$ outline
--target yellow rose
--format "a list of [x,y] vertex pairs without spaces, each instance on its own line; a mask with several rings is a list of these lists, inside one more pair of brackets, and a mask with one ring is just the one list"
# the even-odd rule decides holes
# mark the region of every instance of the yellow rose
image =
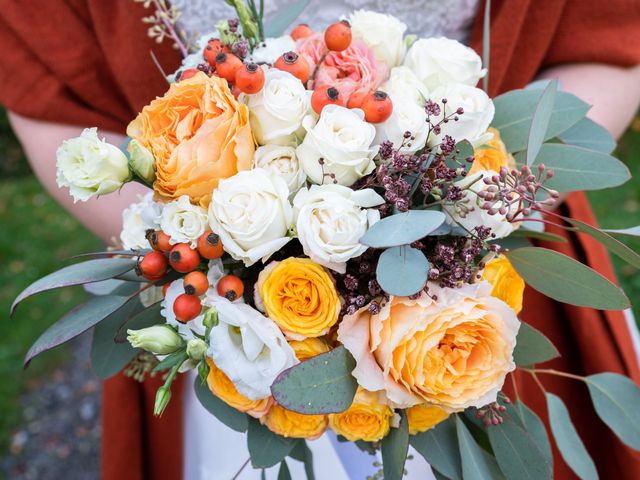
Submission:
[[489,170],[499,172],[501,167],[505,167],[509,168],[515,166],[515,161],[512,155],[508,153],[505,144],[502,142],[499,131],[494,128],[490,128],[487,130],[493,134],[493,139],[478,148],[474,150],[474,161],[469,172],[469,175],[476,173],[476,172]]
[[319,338],[307,338],[307,339],[300,341],[293,340],[288,342],[293,349],[297,358],[301,362],[320,354],[329,352],[331,349],[327,342]]
[[272,262],[260,273],[257,284],[259,293],[267,315],[271,319],[278,325],[287,336],[295,340],[301,340],[307,337],[318,337],[324,335],[337,321],[341,306],[339,297],[332,278],[325,268],[306,258],[292,258],[279,262]]
[[517,314],[522,310],[525,285],[524,281],[515,270],[506,256],[501,255],[487,262],[482,274],[482,278],[490,283],[493,287],[491,295],[502,300],[512,308]]
[[231,177],[239,171],[250,169],[255,146],[248,118],[248,107],[237,102],[231,93],[225,80],[216,76],[209,77],[203,73],[198,73],[191,78],[172,84],[165,95],[154,100],[128,125],[127,134],[138,142],[139,146],[151,152],[155,160],[156,178],[153,188],[158,196],[169,200],[187,194],[193,202],[207,208],[213,190],[221,179]]
[[240,411],[248,414],[256,418],[260,418],[265,415],[273,403],[272,397],[256,400],[250,400],[239,393],[232,382],[222,370],[218,369],[208,357],[206,360],[210,368],[206,383],[213,394],[232,407]]
[[449,411],[459,411],[471,406],[480,407],[495,401],[507,374],[516,368],[512,356],[520,323],[515,313],[507,304],[491,295],[492,286],[486,280],[456,288],[442,288],[435,284],[429,284],[429,295],[423,292],[417,299],[391,296],[377,315],[371,315],[366,305],[354,314],[344,316],[338,331],[338,338],[356,359],[356,367],[352,373],[362,387],[372,391],[383,391],[390,403],[401,408],[407,408],[417,404],[428,403],[440,406]]
[[393,410],[387,405],[379,401],[379,396],[375,393],[359,388],[352,404],[346,411],[339,413],[329,415],[329,425],[336,433],[341,435],[350,441],[356,441],[360,440],[373,442],[378,441],[385,437],[389,431],[390,427],[390,422],[394,415]]
[[406,411],[408,422],[409,435],[415,435],[418,433],[424,432],[432,428],[449,417],[449,413],[440,407],[435,405],[421,404],[408,408]]
[[321,436],[326,429],[328,420],[326,415],[306,415],[287,410],[279,405],[275,403],[266,415],[261,418],[261,422],[267,426],[271,431],[285,437],[314,439]]

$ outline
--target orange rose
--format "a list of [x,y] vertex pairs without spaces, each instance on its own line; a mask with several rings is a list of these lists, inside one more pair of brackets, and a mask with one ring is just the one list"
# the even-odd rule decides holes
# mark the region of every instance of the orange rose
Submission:
[[501,167],[505,167],[509,168],[515,166],[515,161],[512,155],[508,153],[505,144],[502,142],[499,131],[494,128],[490,128],[487,130],[493,134],[493,138],[488,142],[474,150],[474,160],[468,175],[481,171],[491,170],[489,171],[499,172]]
[[516,314],[522,310],[523,304],[523,297],[525,286],[525,282],[516,271],[506,256],[501,255],[487,262],[482,274],[482,278],[490,283],[493,287],[491,295],[502,300],[512,308]]
[[315,439],[321,436],[326,429],[328,420],[326,415],[306,415],[288,410],[275,403],[266,415],[261,418],[261,422],[267,426],[272,432],[285,437]]
[[221,179],[231,177],[239,171],[250,169],[255,148],[248,118],[248,107],[237,102],[231,93],[225,80],[218,77],[209,77],[202,72],[188,79],[172,84],[165,95],[154,100],[128,125],[127,134],[152,153],[155,160],[156,179],[153,186],[156,194],[167,199],[188,195],[193,203],[208,207],[213,190]]
[[420,404],[409,408],[406,411],[408,422],[408,427],[410,435],[415,435],[418,433],[424,432],[432,428],[449,417],[449,413],[440,407],[434,405]]
[[389,432],[394,415],[393,410],[387,405],[381,402],[381,395],[375,392],[369,392],[359,387],[352,404],[347,410],[340,413],[329,415],[329,425],[337,434],[341,435],[350,441],[356,441],[360,440],[373,442],[378,441],[385,437]]
[[301,341],[292,340],[288,342],[294,351],[297,358],[301,362],[320,354],[329,352],[331,349],[327,342],[322,339],[311,337]]

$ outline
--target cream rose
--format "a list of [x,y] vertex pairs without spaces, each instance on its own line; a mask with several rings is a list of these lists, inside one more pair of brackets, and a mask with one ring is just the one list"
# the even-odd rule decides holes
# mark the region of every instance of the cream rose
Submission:
[[310,91],[306,90],[301,81],[289,73],[276,69],[268,69],[265,74],[265,84],[262,90],[257,94],[244,96],[243,101],[247,103],[250,111],[250,119],[252,130],[258,143],[262,145],[269,143],[274,144],[290,144],[303,135],[302,123],[310,108]]
[[361,255],[368,248],[359,242],[370,226],[380,219],[379,212],[371,207],[384,203],[384,199],[371,189],[355,190],[339,185],[314,186],[300,190],[294,199],[294,205],[296,216],[296,226],[298,238],[304,249],[304,253],[317,263],[341,273],[345,272],[347,260]]
[[429,91],[433,90],[441,86],[453,83],[459,83],[474,87],[486,73],[486,69],[482,69],[482,61],[475,51],[455,40],[440,37],[436,38],[418,39],[408,51],[403,64],[410,68],[422,82]]
[[298,363],[294,352],[275,323],[270,320],[248,305],[240,303],[232,303],[220,296],[213,305],[218,310],[219,324],[211,329],[208,355],[219,369],[223,371],[236,387],[239,393],[251,400],[262,399],[269,396],[271,384],[282,371]]
[[374,51],[376,58],[380,61],[384,63],[390,68],[396,66],[402,62],[405,52],[404,34],[407,28],[406,25],[394,16],[366,10],[357,10],[350,15],[349,22],[351,26],[353,37],[361,40]]
[[218,187],[213,193],[212,200],[209,207],[209,220],[211,229],[219,235],[226,251],[234,258],[243,261],[248,267],[261,259],[264,261],[276,251],[283,247],[291,238],[286,235],[293,222],[293,211],[288,199],[289,192],[285,180],[260,168],[238,173],[229,179],[221,180]]
[[65,141],[56,151],[57,183],[58,187],[68,187],[75,202],[88,200],[93,196],[111,193],[121,188],[132,176],[130,172],[126,155],[117,147],[99,139],[97,135],[97,128],[89,128],[83,130],[80,136]]
[[208,224],[207,213],[205,209],[190,202],[189,196],[184,195],[165,205],[159,220],[161,230],[171,237],[170,244],[185,243],[189,243],[192,248],[196,248],[198,239],[207,228]]
[[295,194],[306,182],[306,175],[300,166],[296,153],[295,147],[269,144],[259,147],[255,153],[253,162],[254,168],[262,168],[275,174],[284,179],[291,195]]
[[[391,141],[401,152],[408,154],[414,153],[425,147],[429,134],[429,126],[426,121],[427,117],[424,108],[416,104],[410,97],[404,95],[390,94],[394,107],[391,115],[386,121],[376,125],[376,143],[380,143],[385,140]],[[410,132],[413,136],[409,138],[404,137],[405,132]]]
[[426,101],[429,97],[428,90],[411,69],[405,66],[401,66],[391,69],[389,79],[379,88],[393,97],[403,96],[410,99],[418,106],[423,107]]
[[295,50],[295,42],[290,35],[284,35],[280,37],[273,37],[267,38],[262,42],[256,46],[250,56],[251,61],[260,64],[264,63],[269,64],[273,64],[283,53]]
[[337,105],[328,105],[322,111],[319,119],[316,123],[315,117],[310,115],[304,119],[303,126],[307,132],[303,142],[297,149],[297,154],[303,169],[311,181],[318,184],[332,183],[333,179],[329,174],[333,174],[338,184],[348,186],[374,170],[375,166],[373,159],[377,153],[379,147],[373,144],[375,137],[376,131],[374,126],[364,121],[364,113],[358,109],[351,110]]
[[507,374],[516,368],[512,356],[520,323],[515,313],[507,304],[491,295],[492,287],[486,280],[473,284],[468,284],[456,289],[442,288],[434,284],[429,284],[429,294],[424,293],[416,299],[391,296],[377,315],[370,314],[367,305],[354,314],[345,316],[338,330],[338,338],[356,359],[356,367],[352,373],[363,388],[373,391],[382,391],[394,405],[405,408],[426,402],[444,408],[448,411],[460,411],[468,407],[481,407],[495,401]]
[[150,192],[145,195],[139,197],[140,201],[131,205],[122,212],[123,227],[120,236],[123,249],[128,250],[138,250],[151,248],[145,234],[148,229],[155,229],[157,224],[156,220],[159,218],[162,212],[162,204],[158,203],[153,200],[153,192]]

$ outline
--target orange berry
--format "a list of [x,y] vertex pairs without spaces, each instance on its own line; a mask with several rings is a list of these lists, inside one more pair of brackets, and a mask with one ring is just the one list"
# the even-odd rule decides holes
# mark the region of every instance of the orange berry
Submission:
[[147,230],[146,237],[149,242],[150,246],[155,250],[162,252],[169,252],[173,246],[170,243],[170,238],[167,234],[160,230],[157,231],[153,230]]
[[185,276],[183,280],[184,284],[185,293],[198,296],[203,295],[207,290],[209,286],[208,278],[203,272],[199,271],[192,271]]
[[200,70],[192,68],[178,72],[180,73],[177,76],[177,80],[180,81],[188,79],[192,77],[197,74]]
[[325,43],[328,49],[334,51],[342,51],[348,48],[352,41],[352,34],[350,25],[346,20],[342,20],[331,25],[325,30],[324,37]]
[[315,89],[311,97],[311,105],[313,110],[319,115],[324,107],[327,105],[332,104],[344,106],[345,102],[339,90],[336,88],[329,85],[322,85]]
[[347,107],[351,109],[356,108],[361,108],[364,100],[369,92],[363,90],[359,90],[352,93],[349,98],[347,105]]
[[381,123],[388,119],[392,113],[393,109],[393,105],[391,99],[385,92],[380,91],[376,91],[368,94],[364,100],[361,107],[365,114],[365,120],[370,123]]
[[264,70],[255,63],[249,63],[244,65],[244,68],[240,68],[236,71],[234,87],[247,94],[254,94],[259,92],[263,88],[265,81],[265,75]]
[[291,51],[285,53],[276,60],[273,67],[289,73],[298,78],[304,85],[308,80],[310,75],[310,68],[309,64],[305,58]]
[[167,291],[171,284],[171,282],[166,282],[162,287],[162,293],[163,297],[166,297]]
[[292,30],[290,35],[294,41],[307,37],[313,34],[313,30],[306,24],[303,23],[298,25]]
[[202,308],[200,300],[197,296],[185,294],[180,294],[175,300],[173,304],[173,310],[177,320],[182,323],[186,323],[197,317],[201,312]]
[[164,255],[157,251],[148,252],[139,263],[137,267],[138,274],[149,280],[156,280],[162,277],[166,273],[167,267],[167,261]]
[[217,38],[211,38],[208,42],[203,51],[203,58],[212,66],[216,66],[216,56],[221,52],[228,53],[230,52],[229,48],[225,45]]
[[187,273],[196,269],[200,262],[200,256],[197,251],[193,249],[187,243],[180,243],[175,245],[174,245],[169,254],[169,263],[173,269],[181,273]]
[[238,69],[239,69],[243,66],[243,62],[235,55],[231,53],[220,52],[216,55],[215,60],[216,74],[231,83],[233,83],[235,79],[235,75]]
[[206,259],[216,259],[222,257],[224,252],[222,243],[218,235],[207,229],[198,239],[198,250],[201,256]]
[[238,277],[234,275],[224,275],[219,281],[216,287],[218,294],[226,298],[231,301],[241,298],[244,292],[244,286],[242,280]]

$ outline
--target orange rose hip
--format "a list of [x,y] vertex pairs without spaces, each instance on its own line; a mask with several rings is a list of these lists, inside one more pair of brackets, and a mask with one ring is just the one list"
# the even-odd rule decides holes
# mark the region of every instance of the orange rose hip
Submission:
[[197,271],[192,271],[185,276],[183,280],[184,287],[185,293],[191,295],[200,296],[204,294],[207,290],[209,286],[208,278],[203,272]]
[[361,107],[365,114],[365,120],[370,123],[380,123],[385,121],[391,116],[393,109],[393,105],[389,96],[384,91],[376,91],[367,95],[364,99]]
[[248,94],[254,94],[259,92],[263,88],[265,81],[265,75],[264,70],[254,63],[249,63],[237,69],[235,76],[234,86],[242,92]]
[[169,263],[173,269],[181,273],[187,273],[196,269],[200,262],[200,256],[197,251],[193,249],[186,243],[180,243],[173,246],[169,254]]
[[325,43],[328,49],[334,51],[342,51],[348,48],[352,41],[352,34],[350,24],[346,20],[342,20],[331,25],[325,30],[324,37]]
[[203,258],[208,259],[216,259],[222,257],[224,252],[222,243],[218,235],[211,230],[207,230],[198,238],[198,251]]
[[218,294],[228,299],[228,300],[233,301],[243,296],[244,290],[244,286],[242,280],[238,277],[234,275],[224,275],[219,281],[216,287]]
[[327,105],[332,104],[344,106],[344,100],[339,90],[333,86],[327,85],[322,85],[315,89],[311,97],[311,105],[313,110],[319,115],[324,107]]
[[190,321],[197,317],[201,312],[202,308],[200,300],[197,296],[185,294],[180,294],[175,300],[173,306],[173,310],[177,320],[183,323]]
[[310,68],[309,64],[305,58],[292,51],[283,54],[275,61],[274,67],[280,70],[290,73],[297,78],[304,84],[309,80],[310,72]]

